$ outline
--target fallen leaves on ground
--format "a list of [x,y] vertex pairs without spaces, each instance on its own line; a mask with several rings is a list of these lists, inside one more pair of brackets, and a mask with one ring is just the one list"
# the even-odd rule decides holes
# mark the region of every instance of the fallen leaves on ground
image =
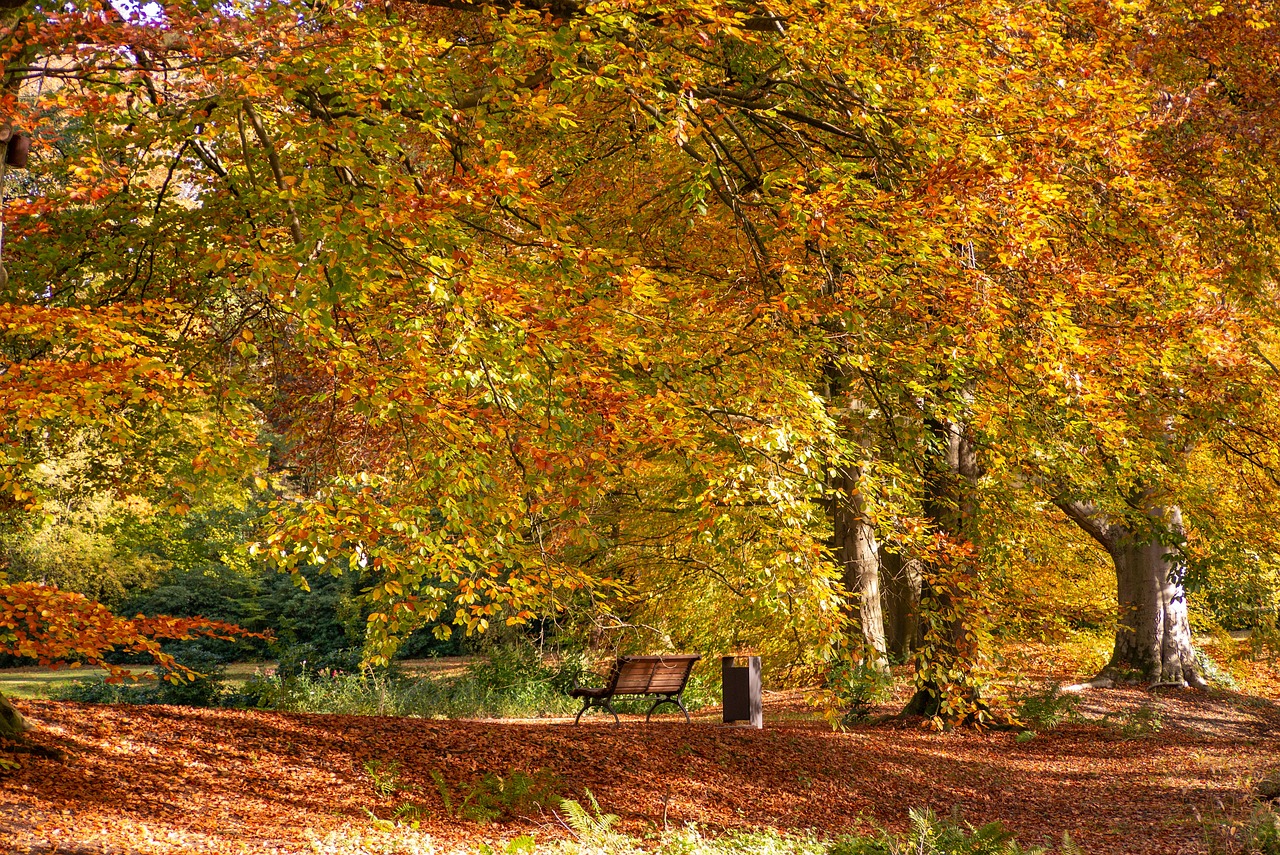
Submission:
[[[930,807],[944,815],[956,810],[974,824],[1000,819],[1026,844],[1058,841],[1066,831],[1091,854],[1205,852],[1203,817],[1241,800],[1252,781],[1280,757],[1280,709],[1268,701],[1221,693],[1179,692],[1153,697],[1137,689],[1091,693],[1086,705],[1120,711],[1149,701],[1161,711],[1161,732],[1129,740],[1097,725],[1072,725],[1019,742],[1014,732],[934,733],[909,720],[837,734],[806,718],[796,696],[768,695],[764,731],[722,727],[712,711],[689,725],[670,717],[647,725],[633,718],[617,728],[599,718],[576,727],[565,721],[444,721],[169,707],[96,706],[44,701],[18,702],[37,727],[36,741],[68,751],[67,763],[24,757],[24,769],[0,781],[0,851],[20,853],[287,853],[320,851],[342,837],[377,838],[373,816],[387,818],[398,804],[414,802],[430,813],[419,829],[447,851],[531,833],[541,841],[568,833],[552,809],[485,826],[445,816],[431,773],[435,769],[459,792],[488,772],[552,770],[562,795],[581,799],[586,787],[636,835],[693,822],[710,829],[768,827],[830,836],[880,826],[902,828],[908,807]],[[367,768],[397,763],[394,794],[379,797]]]

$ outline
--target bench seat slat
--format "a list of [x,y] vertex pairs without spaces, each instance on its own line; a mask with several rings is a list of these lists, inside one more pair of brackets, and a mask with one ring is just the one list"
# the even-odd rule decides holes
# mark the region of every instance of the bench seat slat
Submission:
[[686,680],[686,675],[682,672],[671,674],[655,674],[650,684],[649,689],[649,693],[659,693],[678,692],[684,687]]
[[624,694],[642,694],[648,692],[656,664],[643,661],[628,661],[623,665],[614,689],[615,693]]

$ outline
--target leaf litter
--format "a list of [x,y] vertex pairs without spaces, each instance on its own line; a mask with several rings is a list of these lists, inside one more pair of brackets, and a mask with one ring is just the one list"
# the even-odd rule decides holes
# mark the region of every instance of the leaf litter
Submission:
[[[1027,739],[1012,732],[932,732],[919,721],[897,721],[835,733],[805,715],[799,697],[770,696],[764,731],[722,727],[714,710],[687,725],[673,717],[626,720],[620,728],[597,717],[575,727],[567,721],[450,721],[154,706],[113,706],[19,700],[22,711],[38,726],[34,741],[67,752],[66,762],[23,756],[23,768],[0,779],[0,851],[8,853],[293,853],[325,851],[335,840],[376,840],[377,829],[411,815],[419,833],[446,852],[531,834],[544,841],[567,833],[549,799],[483,825],[464,818],[443,803],[439,783],[461,795],[484,776],[545,771],[560,796],[581,799],[587,789],[635,835],[696,822],[703,829],[766,828],[830,836],[882,827],[902,829],[908,808],[928,807],[979,824],[1000,819],[1026,845],[1057,842],[1065,831],[1091,855],[1206,852],[1204,817],[1238,802],[1280,756],[1280,707],[1271,701],[1214,691],[1150,694],[1135,689],[1089,693],[1082,707],[1089,718]],[[1131,739],[1096,720],[1146,706],[1157,708],[1161,729]]]

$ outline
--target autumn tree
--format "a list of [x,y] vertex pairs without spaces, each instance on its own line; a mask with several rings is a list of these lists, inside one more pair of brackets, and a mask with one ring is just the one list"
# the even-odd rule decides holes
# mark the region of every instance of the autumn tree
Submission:
[[[899,0],[873,8],[799,0],[746,10],[703,4],[421,3],[159,10],[157,20],[63,10],[11,35],[23,56],[50,56],[50,66],[5,66],[9,76],[63,82],[8,103],[45,122],[35,183],[12,204],[14,356],[13,430],[15,502],[45,431],[107,423],[106,440],[145,452],[172,447],[204,466],[233,461],[259,418],[284,438],[271,463],[286,485],[263,539],[263,554],[284,569],[358,567],[371,576],[370,651],[384,657],[408,630],[442,616],[463,632],[579,608],[607,627],[640,626],[705,646],[756,646],[800,662],[821,662],[856,613],[860,636],[878,653],[876,545],[915,567],[921,607],[915,709],[950,721],[983,718],[992,496],[1049,486],[1053,499],[1090,501],[1114,515],[1119,497],[1156,489],[1146,509],[1173,507],[1160,475],[1171,456],[1125,453],[1119,470],[1104,452],[1127,442],[1145,453],[1185,433],[1174,408],[1150,406],[1193,375],[1165,377],[1166,365],[1189,366],[1248,312],[1207,312],[1219,269],[1189,234],[1190,210],[1147,146],[1158,129],[1150,82],[1135,62],[1140,13],[1089,1],[1004,7]],[[1223,361],[1202,377],[1222,407],[1235,408],[1257,381]],[[89,371],[85,395],[57,396],[59,376]],[[1172,349],[1131,338],[1148,327],[1169,332]],[[736,621],[707,621],[709,608],[739,614]]]
[[[1231,542],[1229,531],[1253,531],[1249,517],[1274,513],[1276,413],[1274,346],[1275,231],[1261,212],[1275,176],[1274,148],[1265,139],[1275,132],[1277,89],[1265,71],[1277,60],[1274,10],[1253,3],[1224,4],[1152,4],[1132,52],[1151,93],[1141,151],[1147,168],[1162,180],[1162,204],[1176,228],[1164,232],[1164,245],[1178,256],[1167,265],[1150,264],[1144,273],[1161,277],[1098,312],[1094,336],[1118,360],[1112,372],[1081,372],[1077,402],[1094,412],[1092,435],[1075,447],[1092,449],[1095,475],[1077,475],[1077,481],[1094,484],[1094,498],[1079,499],[1079,489],[1056,496],[1058,506],[1109,553],[1115,563],[1120,616],[1113,655],[1094,683],[1104,684],[1133,675],[1152,683],[1203,685],[1193,654],[1184,583],[1197,549],[1188,544],[1188,528],[1205,527],[1193,540]],[[1226,516],[1218,495],[1243,488],[1255,499]],[[1265,552],[1268,538],[1254,535],[1250,540]]]

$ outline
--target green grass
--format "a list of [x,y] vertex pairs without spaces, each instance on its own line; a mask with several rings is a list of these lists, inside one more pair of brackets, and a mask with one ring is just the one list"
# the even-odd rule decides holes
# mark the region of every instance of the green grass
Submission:
[[[55,669],[36,667],[0,669],[0,694],[10,697],[36,699],[60,696],[73,684],[84,681],[104,679],[107,675],[106,670],[95,668],[65,668]],[[226,682],[233,687],[241,687],[256,671],[273,668],[274,663],[233,663],[226,666]],[[150,674],[152,670],[149,666],[136,666],[129,670],[139,676]]]
[[101,669],[60,669],[23,668],[0,670],[0,693],[10,697],[23,698],[45,698],[76,682],[87,679],[99,679],[106,676],[106,672]]

